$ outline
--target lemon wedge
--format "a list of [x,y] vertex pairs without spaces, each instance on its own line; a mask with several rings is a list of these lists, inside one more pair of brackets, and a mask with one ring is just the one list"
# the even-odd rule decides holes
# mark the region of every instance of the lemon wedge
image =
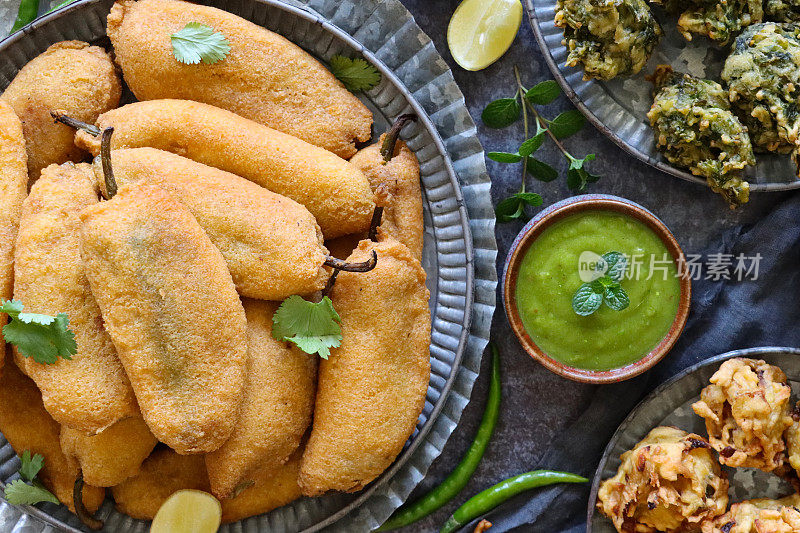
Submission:
[[449,23],[447,35],[448,45],[454,59],[463,68],[470,71],[475,71],[483,69],[495,62],[508,50],[518,32],[522,19],[523,10],[520,0],[463,0],[454,13]]
[[215,533],[219,528],[221,521],[221,506],[219,501],[208,493],[196,490],[181,490],[174,493],[162,504],[152,522],[150,533]]

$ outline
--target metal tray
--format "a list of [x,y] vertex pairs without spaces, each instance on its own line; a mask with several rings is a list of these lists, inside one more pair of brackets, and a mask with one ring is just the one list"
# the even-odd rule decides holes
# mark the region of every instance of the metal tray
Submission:
[[[236,14],[279,33],[323,60],[337,53],[363,56],[383,73],[383,82],[363,97],[376,116],[375,134],[381,133],[396,115],[412,111],[420,115],[420,122],[407,128],[404,138],[420,160],[424,194],[425,242],[423,265],[428,275],[432,312],[431,377],[426,404],[415,431],[395,463],[376,481],[357,494],[333,494],[319,498],[304,498],[266,514],[223,527],[221,531],[347,531],[369,531],[385,521],[419,483],[453,431],[469,398],[489,335],[497,281],[493,210],[483,151],[461,94],[448,68],[429,39],[398,0],[361,1],[355,0],[211,0],[203,2]],[[0,43],[0,90],[6,87],[21,67],[54,42],[69,39],[93,41],[105,36],[105,20],[113,0],[82,0],[46,16]],[[36,507],[14,507],[3,501],[0,505],[0,530],[14,533],[47,531],[52,527],[68,531],[87,531],[64,507],[47,504]],[[99,512],[107,531],[147,532],[148,524],[118,513],[108,499]],[[19,462],[10,446],[2,439],[0,453],[0,479],[5,480],[17,471]]]
[[[619,427],[611,439],[601,459],[594,478],[587,511],[587,533],[617,533],[611,521],[596,511],[595,504],[601,482],[613,476],[621,464],[620,455],[630,449],[655,427],[661,425],[675,426],[703,436],[707,435],[703,420],[692,412],[691,404],[698,400],[702,389],[709,383],[709,379],[725,360],[736,357],[762,359],[781,368],[786,374],[796,397],[800,392],[800,349],[783,347],[759,347],[728,352],[711,358],[686,369],[659,387],[637,406]],[[776,476],[753,469],[740,468],[734,469],[723,467],[729,473],[731,503],[753,498],[778,498],[794,492],[791,485]]]
[[[644,69],[635,76],[607,81],[583,80],[583,70],[578,67],[565,67],[568,50],[562,42],[563,30],[554,24],[556,0],[525,0],[531,26],[553,76],[573,103],[598,130],[634,157],[664,172],[695,183],[706,184],[704,179],[670,165],[655,148],[653,132],[645,115],[652,103],[652,85],[645,79],[645,75],[652,73],[658,64],[668,64],[681,71],[704,78],[719,80],[719,75],[728,52],[728,47],[720,47],[698,35],[689,43],[677,32],[677,17],[666,14],[660,8],[651,5],[653,12],[664,31],[664,35]],[[800,188],[800,180],[789,157],[780,155],[756,154],[757,164],[746,169],[744,173],[751,186],[751,191],[776,191]]]

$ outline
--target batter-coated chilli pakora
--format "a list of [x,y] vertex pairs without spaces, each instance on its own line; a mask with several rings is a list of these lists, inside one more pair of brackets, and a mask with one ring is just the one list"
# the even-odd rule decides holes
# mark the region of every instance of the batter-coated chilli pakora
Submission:
[[602,483],[599,489],[597,507],[605,515],[610,518],[618,532],[654,533],[658,531],[680,531],[691,528],[698,528],[701,522],[723,514],[727,508],[728,498],[728,482],[713,454],[707,441],[700,436],[671,427],[657,427],[632,449],[621,456],[622,463],[616,475]]
[[750,186],[741,178],[740,173],[745,166],[755,164],[755,158],[747,131],[731,111],[726,91],[717,83],[674,71],[668,65],[660,65],[650,80],[654,83],[654,102],[647,115],[654,130],[656,146],[673,165],[690,170],[693,174],[704,177],[712,189],[723,196],[733,208],[748,202]]
[[137,184],[122,186],[114,199],[87,207],[81,214],[81,253],[92,290],[100,307],[104,322],[131,383],[146,423],[157,438],[180,453],[202,453],[217,449],[228,439],[236,423],[242,398],[246,357],[246,323],[244,310],[223,257],[186,207],[160,189],[149,185]]
[[645,0],[558,0],[555,15],[555,24],[564,29],[564,43],[569,51],[566,66],[581,66],[584,70],[584,78],[606,80],[619,76],[636,74],[643,68],[663,33]]
[[793,423],[790,413],[789,402],[791,391],[785,374],[778,368],[761,361],[739,358],[735,358],[724,362],[701,393],[701,399],[693,405],[694,412],[704,418],[711,444],[720,454],[720,462],[731,467],[751,467],[770,472],[783,465],[785,453],[784,433]]
[[800,529],[800,495],[795,494],[778,500],[762,499],[749,500],[734,504],[728,512],[712,521],[705,522],[702,527],[702,533],[797,533]]
[[800,105],[800,26],[792,23],[764,23],[751,25],[737,37],[722,72],[721,77],[728,87],[730,100],[747,128],[755,151],[786,153],[792,153],[795,158],[800,134],[800,115],[797,110]]

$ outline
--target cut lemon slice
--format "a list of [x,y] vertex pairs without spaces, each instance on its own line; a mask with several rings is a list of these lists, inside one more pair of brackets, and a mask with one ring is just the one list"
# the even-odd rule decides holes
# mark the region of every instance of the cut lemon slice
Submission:
[[152,522],[150,533],[215,533],[219,528],[221,521],[221,506],[219,501],[208,493],[196,490],[181,490],[174,493],[162,504]]
[[499,59],[510,47],[520,27],[523,11],[520,0],[463,0],[454,13],[449,23],[447,37],[449,48],[456,62],[463,68],[470,71],[476,71],[487,67]]

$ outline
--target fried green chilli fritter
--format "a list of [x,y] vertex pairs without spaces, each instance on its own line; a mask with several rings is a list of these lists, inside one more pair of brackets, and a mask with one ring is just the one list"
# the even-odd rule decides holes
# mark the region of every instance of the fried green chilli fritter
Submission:
[[679,14],[678,27],[683,36],[688,40],[692,41],[692,34],[703,35],[720,44],[727,44],[742,28],[763,21],[763,12],[761,0],[653,0],[656,4],[661,4],[670,13]]
[[740,171],[747,165],[756,164],[748,131],[731,111],[726,92],[718,83],[677,72],[667,65],[660,65],[651,78],[655,87],[653,104],[647,115],[654,130],[656,146],[671,164],[689,170],[695,175],[705,177],[711,189],[722,195],[733,208],[746,203],[749,196],[749,184],[741,178]]
[[643,68],[663,33],[648,6],[643,0],[558,0],[554,23],[564,29],[564,42],[569,51],[567,66],[583,65],[585,79],[594,78],[608,80],[620,75],[634,75]]
[[763,23],[750,26],[737,38],[730,54],[725,63],[721,76],[728,87],[730,100],[749,131],[754,148],[760,152],[793,153],[793,158],[797,161],[798,138],[800,134],[800,114],[797,109],[800,101],[800,25],[789,23]]

